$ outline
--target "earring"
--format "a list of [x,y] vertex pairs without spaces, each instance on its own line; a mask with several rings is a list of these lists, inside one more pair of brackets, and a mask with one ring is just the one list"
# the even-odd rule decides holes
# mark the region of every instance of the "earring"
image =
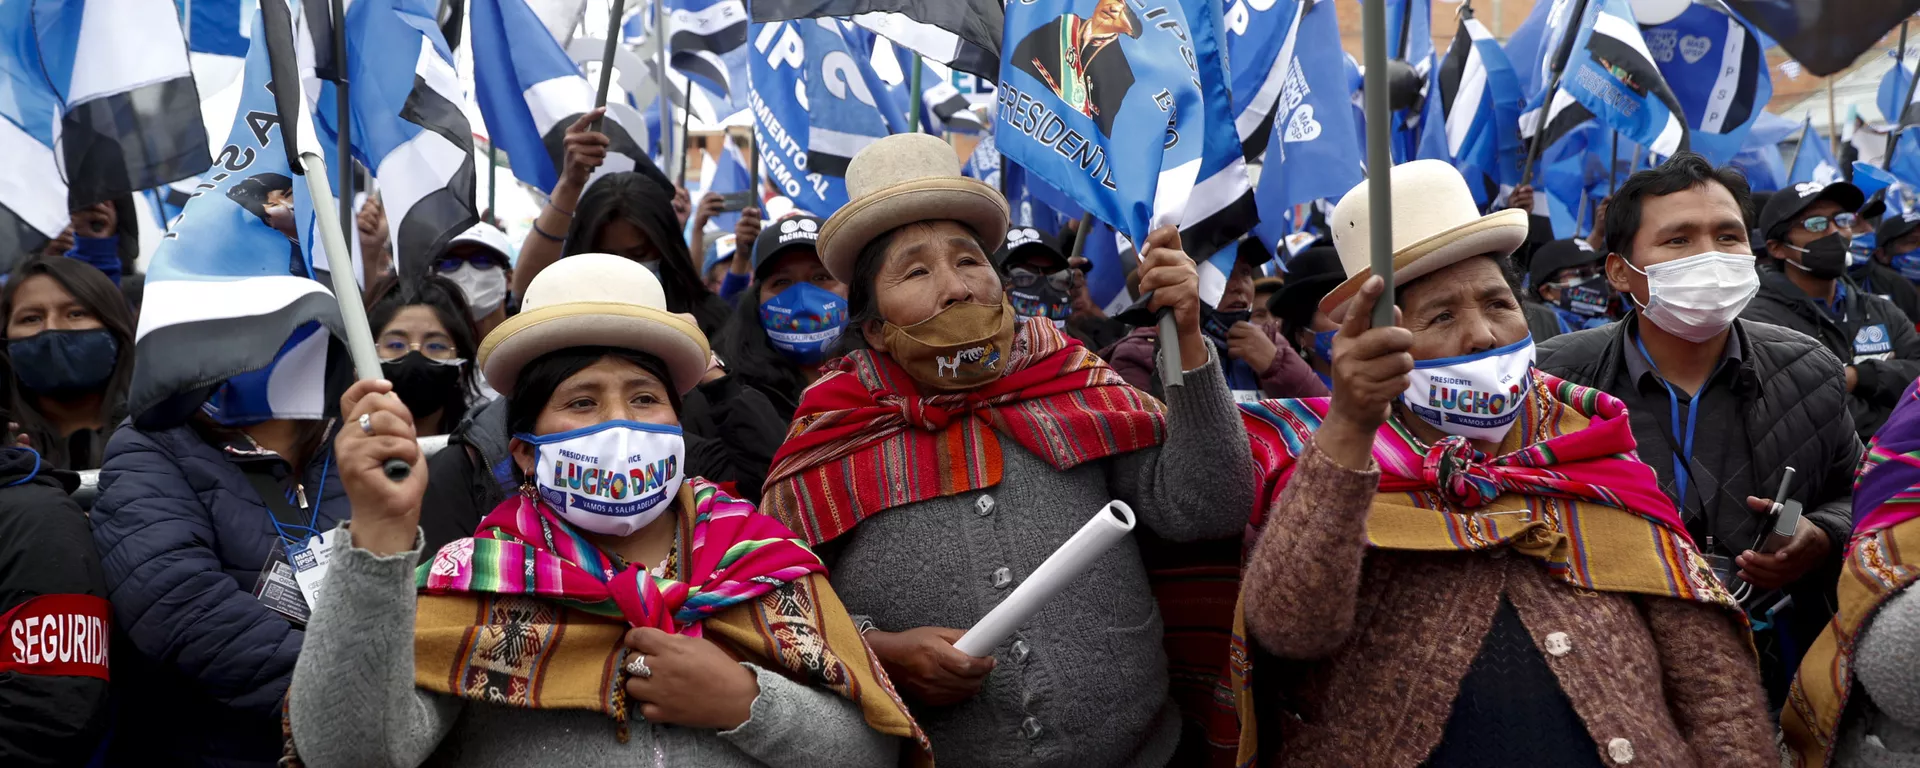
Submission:
[[524,497],[528,499],[535,499],[536,489],[534,481],[531,477],[523,478],[519,488],[519,493]]

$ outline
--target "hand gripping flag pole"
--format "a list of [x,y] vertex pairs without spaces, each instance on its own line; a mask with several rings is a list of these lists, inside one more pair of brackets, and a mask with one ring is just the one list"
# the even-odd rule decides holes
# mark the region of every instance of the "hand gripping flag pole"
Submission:
[[[281,118],[280,127],[290,170],[306,179],[315,215],[315,228],[319,231],[328,264],[334,294],[340,309],[345,335],[344,342],[352,357],[357,377],[363,380],[384,378],[352,266],[352,261],[327,173],[324,155],[316,142],[310,114],[307,109],[296,62],[291,11],[284,0],[269,0],[260,3],[265,23],[275,102]],[[394,457],[383,464],[385,475],[394,482],[405,481],[412,470],[406,462]]]

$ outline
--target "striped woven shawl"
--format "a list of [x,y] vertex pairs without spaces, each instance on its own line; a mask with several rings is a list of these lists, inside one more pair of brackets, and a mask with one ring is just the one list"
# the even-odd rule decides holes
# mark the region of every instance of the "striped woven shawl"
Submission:
[[[1605,393],[1535,372],[1532,395],[1501,456],[1488,457],[1457,436],[1426,446],[1395,418],[1382,425],[1374,441],[1373,457],[1381,470],[1378,492],[1368,514],[1368,541],[1374,548],[1421,551],[1478,551],[1508,544],[1518,553],[1539,559],[1554,578],[1579,589],[1671,597],[1726,607],[1730,620],[1743,621],[1739,608],[1700,556],[1670,500],[1659,490],[1653,471],[1633,455],[1635,444],[1623,403]],[[1302,452],[1328,410],[1328,399],[1269,401],[1242,406],[1257,465],[1263,474],[1264,509],[1279,501]],[[1236,608],[1228,674],[1220,700],[1237,706],[1240,764],[1247,764],[1257,752],[1245,628],[1240,609]]]
[[1838,587],[1838,610],[1802,660],[1781,717],[1781,726],[1798,766],[1818,768],[1829,763],[1853,687],[1852,668],[1854,647],[1879,608],[1886,600],[1920,579],[1920,488],[1920,387],[1918,383],[1911,385],[1888,420],[1872,440],[1857,475],[1853,499],[1857,522],[1848,547]]
[[497,705],[594,710],[626,722],[623,638],[630,627],[645,627],[713,641],[738,658],[858,702],[870,727],[917,743],[917,763],[931,760],[925,740],[825,578],[825,566],[786,527],[694,477],[679,491],[681,557],[676,573],[656,578],[639,565],[620,567],[543,504],[523,494],[507,499],[483,520],[475,536],[450,543],[417,569],[416,684],[424,689]]
[[765,489],[762,508],[815,545],[839,537],[864,519],[897,506],[998,485],[1003,469],[999,436],[1009,437],[1059,470],[1162,443],[1166,431],[1165,408],[1159,401],[1127,384],[1108,364],[1048,323],[1020,318],[1004,377],[972,391],[923,395],[903,368],[886,355],[860,350],[828,365],[830,372],[805,391],[788,437],[775,456]]

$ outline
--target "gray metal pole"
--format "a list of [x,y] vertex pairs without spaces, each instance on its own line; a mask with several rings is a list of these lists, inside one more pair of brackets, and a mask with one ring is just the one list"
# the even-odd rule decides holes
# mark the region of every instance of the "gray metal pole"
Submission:
[[1385,289],[1374,307],[1372,322],[1377,328],[1394,325],[1393,232],[1390,174],[1389,123],[1391,113],[1388,89],[1385,0],[1364,0],[1362,24],[1365,72],[1364,92],[1366,113],[1368,189],[1371,247],[1371,272],[1385,280]]
[[[1608,170],[1609,176],[1609,198],[1617,191],[1617,166],[1619,131],[1614,129],[1611,133],[1609,164]],[[1637,165],[1637,155],[1634,163]],[[1630,172],[1635,169],[1630,168]]]
[[[352,125],[348,70],[347,36],[345,32],[343,0],[331,0],[331,11],[334,48],[336,99],[338,130],[336,156],[338,164],[340,210],[339,215],[343,234],[356,232],[354,202],[354,163],[351,146]],[[399,254],[394,254],[396,273]],[[362,257],[372,257],[371,253]]]
[[922,99],[922,79],[923,63],[920,55],[915,53],[910,78],[909,109],[909,131],[917,134],[920,130],[920,118]]
[[[624,0],[612,0],[609,15],[608,27],[603,49],[602,66],[594,105],[596,109],[606,105],[614,69],[614,58],[619,40],[620,20],[625,4]],[[601,131],[602,120],[596,120],[590,128],[595,131]],[[664,88],[660,97],[664,99]]]

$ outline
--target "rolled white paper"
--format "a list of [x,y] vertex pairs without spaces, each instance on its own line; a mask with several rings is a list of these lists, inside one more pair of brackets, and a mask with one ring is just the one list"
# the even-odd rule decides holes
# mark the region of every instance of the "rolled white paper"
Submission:
[[1097,559],[1134,528],[1135,517],[1129,505],[1115,499],[1100,510],[1030,575],[1003,601],[995,607],[963,636],[954,646],[962,652],[975,657],[985,657],[1071,582],[1079,578]]

